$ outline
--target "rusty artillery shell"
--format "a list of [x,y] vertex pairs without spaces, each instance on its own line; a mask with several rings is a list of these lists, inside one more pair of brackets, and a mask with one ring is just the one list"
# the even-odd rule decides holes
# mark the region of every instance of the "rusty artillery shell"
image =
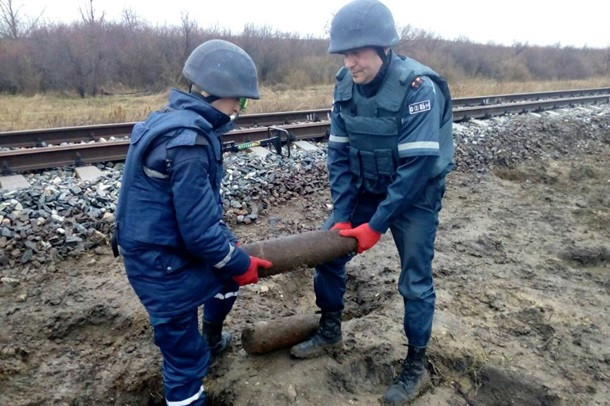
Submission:
[[274,265],[269,269],[259,269],[259,277],[264,277],[297,269],[303,267],[312,267],[356,251],[357,247],[357,239],[349,237],[341,237],[336,229],[327,231],[311,231],[242,245],[241,247],[251,255],[271,261]]
[[268,321],[259,321],[243,329],[241,335],[242,344],[245,351],[250,354],[262,354],[279,349],[288,347],[303,341],[315,333],[321,317],[317,314],[298,314],[295,315]]

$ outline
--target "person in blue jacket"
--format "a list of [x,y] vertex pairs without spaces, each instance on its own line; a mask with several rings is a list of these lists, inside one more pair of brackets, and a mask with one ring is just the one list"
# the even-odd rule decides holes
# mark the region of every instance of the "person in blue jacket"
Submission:
[[[231,341],[231,334],[222,331],[223,321],[235,302],[240,286],[258,282],[258,267],[268,268],[272,266],[270,262],[250,256],[238,246],[236,238],[222,221],[223,209],[220,194],[222,170],[221,134],[232,129],[232,120],[249,99],[259,99],[256,67],[249,55],[235,44],[221,40],[210,40],[198,46],[185,61],[183,74],[190,84],[188,92],[172,89],[167,106],[134,126],[124,169],[119,197],[115,235],[129,281],[148,313],[154,333],[154,340],[161,352],[163,360],[162,372],[166,402],[169,406],[205,405],[206,396],[202,382],[213,358],[227,349]],[[198,326],[198,308],[203,305],[202,335]]]
[[[328,164],[333,211],[323,229],[339,229],[342,236],[355,237],[358,241],[357,253],[361,253],[373,247],[389,228],[399,254],[401,265],[398,289],[404,300],[404,329],[408,342],[408,350],[402,371],[384,395],[386,404],[402,404],[414,398],[430,382],[424,354],[431,335],[435,296],[431,264],[441,202],[445,189],[445,175],[453,168],[452,105],[447,82],[431,69],[411,59],[396,54],[389,49],[400,41],[392,14],[384,4],[376,0],[355,0],[342,7],[331,21],[329,52],[343,54],[344,66],[337,74],[328,147]],[[314,278],[316,304],[321,310],[321,319],[317,332],[308,340],[293,347],[290,353],[296,358],[307,358],[318,356],[330,349],[342,346],[341,319],[346,282],[345,265],[354,256],[348,256],[317,266]]]

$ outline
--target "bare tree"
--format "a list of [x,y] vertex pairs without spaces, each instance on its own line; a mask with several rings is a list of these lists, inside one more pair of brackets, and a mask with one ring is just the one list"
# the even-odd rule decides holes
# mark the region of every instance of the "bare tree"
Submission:
[[130,8],[126,8],[122,10],[122,18],[123,24],[128,30],[132,31],[136,30],[142,26],[142,22],[137,14]]
[[39,14],[35,19],[26,19],[21,16],[20,12],[22,5],[15,4],[12,0],[0,0],[0,38],[5,38],[16,39],[25,37],[34,29],[35,29],[44,11]]
[[441,38],[440,36],[432,32],[422,31],[418,39],[422,44],[428,56],[431,56],[433,52],[437,46]]
[[105,13],[103,12],[98,16],[93,4],[94,0],[86,0],[86,3],[84,7],[79,7],[79,12],[84,23],[89,24],[102,23],[104,18]]
[[417,29],[411,25],[406,25],[400,30],[401,36],[398,46],[400,48],[407,49],[411,49],[413,48],[418,36],[418,29]]
[[512,47],[515,51],[515,56],[519,55],[520,54],[525,50],[528,48],[528,44],[527,40],[526,42],[515,41],[514,43],[513,41]]
[[183,57],[185,61],[188,56],[193,48],[193,42],[194,36],[198,28],[197,22],[192,20],[188,12],[182,10],[181,15],[181,22],[182,34],[184,37],[184,52]]
[[[19,93],[74,89],[83,97],[126,87],[135,90],[159,90],[178,83],[183,62],[193,48],[207,39],[216,38],[232,41],[248,52],[256,62],[262,83],[295,88],[309,84],[330,83],[341,61],[339,57],[327,53],[328,41],[277,31],[270,27],[246,26],[240,35],[212,27],[201,28],[186,12],[182,16],[182,23],[174,26],[150,26],[127,8],[120,23],[104,21],[102,12],[94,9],[94,0],[79,0],[82,5],[82,20],[69,24],[39,24],[23,39],[25,19],[17,3],[26,4],[24,0],[0,0],[0,27],[4,29],[10,26],[18,28],[0,33],[0,92]],[[532,46],[522,42],[516,42],[509,46],[476,43],[464,37],[452,40],[439,39],[437,35],[409,26],[400,29],[402,36],[397,52],[414,58],[431,67],[454,81],[467,77],[487,78],[500,81],[508,80],[571,79],[608,76],[610,71],[610,47],[600,49],[553,46]]]

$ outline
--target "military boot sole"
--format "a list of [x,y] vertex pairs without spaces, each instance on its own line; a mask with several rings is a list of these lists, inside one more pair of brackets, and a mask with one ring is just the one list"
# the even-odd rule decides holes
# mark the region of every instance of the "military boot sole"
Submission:
[[387,397],[390,391],[393,387],[397,386],[397,391],[401,391],[401,385],[394,384],[390,386],[386,392],[382,400],[382,405],[393,406],[402,406],[408,404],[420,396],[427,389],[431,386],[431,380],[429,372],[426,370],[422,378],[414,389],[411,393],[404,393],[404,397],[400,398],[388,399]]
[[318,357],[327,354],[331,353],[342,348],[342,340],[333,343],[317,345],[313,347],[309,347],[301,344],[306,344],[307,342],[296,345],[291,348],[290,353],[291,356],[298,359],[309,359]]

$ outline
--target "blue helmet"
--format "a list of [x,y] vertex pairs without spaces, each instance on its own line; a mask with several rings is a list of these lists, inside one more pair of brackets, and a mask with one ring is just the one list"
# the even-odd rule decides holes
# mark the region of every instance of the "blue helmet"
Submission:
[[257,69],[252,59],[243,49],[232,43],[222,40],[209,40],[196,47],[186,60],[182,73],[193,84],[210,94],[222,98],[242,98],[259,99]]
[[396,45],[399,41],[399,37],[391,11],[382,3],[376,0],[354,0],[341,8],[332,19],[330,33],[330,45],[328,51],[331,53],[342,53],[348,50],[353,49],[370,46],[377,47],[390,47]]

